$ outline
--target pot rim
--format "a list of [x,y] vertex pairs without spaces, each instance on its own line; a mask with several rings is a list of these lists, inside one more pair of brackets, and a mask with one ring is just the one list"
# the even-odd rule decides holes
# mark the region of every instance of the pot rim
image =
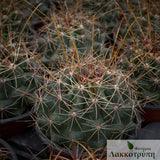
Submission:
[[11,156],[12,160],[18,160],[16,155],[13,149],[12,148],[7,142],[0,138],[0,144],[6,148],[9,152],[10,156]]
[[151,105],[147,104],[142,106],[141,105],[142,110],[146,109],[153,110],[160,110],[160,106],[158,105]]
[[25,113],[24,114],[9,118],[1,119],[0,120],[0,125],[8,123],[12,123],[21,119],[23,120],[24,119],[28,119],[26,118],[31,117],[31,114],[32,116],[35,112],[32,108],[31,110]]
[[35,129],[38,135],[42,141],[45,145],[50,146],[48,147],[54,149],[54,150],[57,154],[60,153],[60,155],[64,155],[63,156],[68,158],[72,158],[71,154],[72,156],[72,151],[70,150],[69,152],[67,149],[60,146],[56,144],[49,140],[47,136],[42,132],[37,123],[36,122]]

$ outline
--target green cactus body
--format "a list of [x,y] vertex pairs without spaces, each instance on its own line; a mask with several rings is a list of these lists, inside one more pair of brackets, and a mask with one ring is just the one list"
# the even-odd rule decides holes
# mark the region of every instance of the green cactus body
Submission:
[[146,104],[159,105],[160,103],[160,63],[159,61],[160,57],[149,57],[153,54],[148,54],[150,55],[146,55],[144,59],[143,56],[134,55],[136,56],[134,57],[140,57],[133,61],[132,60],[136,58],[132,57],[128,58],[127,56],[121,56],[120,64],[123,69],[129,72],[130,69],[134,68],[134,71],[131,76],[130,74],[132,80],[132,84],[136,89],[137,87],[137,96],[139,100],[140,100],[142,104]]
[[0,119],[10,118],[16,116],[20,115],[30,110],[33,105],[33,100],[34,98],[32,94],[33,94],[36,89],[40,84],[40,75],[38,75],[37,70],[39,69],[35,69],[33,65],[35,62],[33,64],[33,59],[29,58],[28,59],[28,54],[24,54],[16,53],[16,50],[13,49],[11,53],[3,52],[1,57],[0,64]]
[[72,139],[78,141],[88,143],[92,148],[105,147],[107,139],[117,139],[126,137],[129,132],[135,130],[138,122],[136,119],[136,110],[135,108],[137,104],[136,98],[129,85],[128,80],[123,81],[124,76],[121,70],[105,70],[108,68],[104,66],[104,62],[95,58],[89,56],[81,59],[80,63],[74,66],[68,67],[64,67],[55,72],[54,73],[55,77],[50,75],[45,86],[45,89],[41,87],[41,92],[43,91],[43,95],[42,99],[38,92],[39,99],[36,104],[39,104],[37,124],[53,143],[61,145],[69,146]]
[[[105,41],[106,34],[102,28],[98,20],[93,21],[93,17],[89,13],[82,9],[81,3],[83,3],[84,2],[80,2],[77,9],[73,10],[72,6],[71,5],[76,7],[77,4],[74,0],[73,3],[70,1],[66,1],[66,5],[68,6],[63,5],[61,10],[58,11],[51,16],[51,21],[46,28],[48,29],[46,34],[43,37],[39,38],[38,42],[39,46],[44,46],[40,50],[40,52],[44,53],[40,60],[47,66],[49,67],[51,66],[55,68],[58,67],[55,65],[61,61],[65,61],[64,64],[67,60],[65,56],[64,57],[64,52],[66,53],[68,57],[75,51],[74,43],[76,47],[76,51],[77,50],[80,57],[83,56],[91,51],[93,39],[94,39],[94,43],[93,48],[94,52],[98,55],[101,55],[107,52],[107,48],[106,48],[104,43]],[[94,30],[92,30],[93,26],[93,22],[94,24]],[[65,12],[69,13],[65,16],[63,16],[67,13]]]
[[[133,22],[133,25],[131,29],[130,29],[134,35],[134,37],[132,37],[129,33],[125,41],[125,54],[120,56],[120,66],[129,73],[130,70],[133,69],[133,72],[129,75],[131,76],[134,87],[137,88],[137,93],[138,97],[141,102],[142,105],[148,104],[151,105],[160,105],[160,57],[159,50],[160,52],[159,39],[159,31],[160,33],[159,27],[160,17],[156,15],[160,12],[155,10],[155,11],[154,15],[152,6],[148,11],[148,15],[145,11],[141,12],[141,9],[133,12],[136,16],[138,20],[139,19],[137,23],[134,23],[135,19],[134,15],[128,16],[129,20]],[[142,7],[147,7],[146,3],[140,5],[144,6]],[[153,4],[156,5],[156,3]],[[150,28],[149,30],[147,29]]]
[[[137,68],[134,74],[136,80],[136,78],[138,78],[137,82],[137,86],[138,85],[141,98],[142,99],[149,103],[153,104],[158,105],[160,104],[160,66],[159,68],[160,64],[154,59],[155,60],[147,58],[142,62],[141,62],[139,66]],[[155,58],[158,60],[158,57]]]

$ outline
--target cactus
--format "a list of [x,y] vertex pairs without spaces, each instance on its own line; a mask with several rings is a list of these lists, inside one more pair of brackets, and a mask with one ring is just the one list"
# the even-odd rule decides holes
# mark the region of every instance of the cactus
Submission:
[[148,103],[150,103],[156,105],[160,105],[160,66],[159,68],[160,64],[159,61],[160,57],[155,57],[155,59],[153,60],[146,60],[147,58],[145,60],[145,62],[142,62],[139,67],[138,65],[136,72],[135,70],[135,77],[138,77],[137,85],[140,87],[139,89],[141,93],[141,99],[144,99]]
[[[56,19],[56,23],[55,26],[50,27],[49,28],[48,36],[44,38],[39,39],[39,44],[41,45],[43,41],[43,44],[48,43],[46,46],[44,44],[43,53],[44,53],[40,60],[46,65],[48,66],[52,66],[53,64],[57,64],[58,61],[62,61],[67,58],[64,55],[65,52],[67,55],[71,54],[75,50],[71,37],[71,35],[73,39],[79,54],[79,56],[82,56],[87,53],[90,52],[92,44],[92,21],[88,22],[87,23],[85,19],[83,23],[79,22],[82,20],[74,20],[73,24],[71,24],[70,29],[70,30],[64,26],[63,21],[66,21],[64,20],[60,21]],[[97,54],[101,54],[107,51],[107,47],[106,49],[104,45],[105,37],[106,33],[101,34],[101,31],[100,31],[97,26],[94,31],[94,48],[93,48]],[[55,27],[56,25],[57,30],[57,32],[55,28]],[[60,38],[58,36],[59,34]]]
[[37,126],[46,134],[53,144],[69,146],[72,139],[78,141],[87,143],[92,148],[105,147],[107,139],[114,139],[125,138],[132,131],[136,129],[138,121],[135,107],[138,105],[134,92],[132,90],[128,79],[124,80],[125,76],[122,70],[118,69],[107,69],[105,62],[103,59],[94,58],[93,56],[89,55],[80,59],[76,64],[74,59],[71,63],[60,68],[55,71],[51,71],[46,77],[45,83],[36,94],[37,100],[35,105],[39,107],[37,112],[38,116],[37,121]]
[[[74,1],[66,1],[66,4],[61,6],[63,8],[62,9],[58,11],[51,14],[51,17],[49,17],[50,21],[50,23],[46,25],[45,29],[46,28],[48,32],[41,36],[38,41],[39,46],[36,48],[41,48],[39,49],[38,49],[43,55],[40,60],[47,66],[49,67],[50,66],[55,67],[54,64],[57,64],[58,60],[64,61],[63,60],[67,58],[63,56],[65,51],[67,55],[68,55],[72,53],[75,49],[72,40],[73,39],[77,49],[79,56],[83,56],[91,51],[93,38],[94,38],[94,42],[93,49],[97,54],[97,55],[101,55],[105,53],[107,49],[105,42],[107,43],[106,40],[107,32],[108,32],[105,28],[106,25],[101,22],[103,18],[103,12],[99,13],[93,20],[93,14],[99,11],[106,2],[104,2],[94,10],[92,8],[88,8],[88,12],[86,12],[86,5],[84,8],[85,2],[89,6],[90,3],[92,3],[91,1],[87,2],[79,1],[80,2]],[[73,10],[72,6],[75,6],[76,10]],[[109,10],[109,7],[106,6],[105,9]],[[110,23],[107,25],[107,26],[110,25]],[[99,18],[100,15],[101,19]],[[114,41],[113,38],[112,41]],[[94,30],[93,28],[94,25]],[[72,35],[72,39],[71,38]]]
[[[84,142],[94,149],[106,146],[107,139],[115,139],[126,138],[130,132],[135,130],[139,122],[136,112],[136,107],[139,105],[134,91],[130,82],[130,78],[127,78],[125,70],[119,69],[113,60],[114,54],[108,59],[106,59],[110,52],[104,46],[106,33],[102,31],[99,25],[100,20],[97,20],[92,17],[94,12],[95,12],[91,6],[91,15],[83,8],[84,2],[79,1],[78,7],[75,11],[70,8],[71,3],[69,2],[65,5],[68,14],[66,15],[61,11],[58,13],[51,16],[52,22],[48,28],[49,41],[54,45],[54,50],[52,50],[39,59],[47,66],[43,85],[35,93],[36,101],[34,105],[38,106],[37,111],[37,127],[42,130],[53,144],[64,146],[71,147],[71,140],[74,140]],[[57,67],[53,66],[56,60]],[[86,1],[87,5],[92,1]],[[98,14],[100,16],[104,11]],[[83,40],[83,36],[87,36]]]
[[[4,119],[13,117],[21,115],[26,112],[31,110],[33,106],[33,101],[34,99],[33,94],[36,89],[40,87],[41,81],[41,75],[43,71],[39,67],[39,63],[36,59],[37,55],[33,54],[30,50],[35,50],[35,46],[29,42],[34,40],[30,33],[27,26],[28,21],[26,21],[26,17],[28,18],[31,13],[27,14],[23,14],[22,9],[19,7],[26,8],[19,3],[15,3],[12,1],[6,1],[2,0],[1,11],[0,16],[1,14],[0,24],[1,28],[0,51],[0,119]],[[25,35],[26,30],[29,32]],[[10,6],[7,9],[6,6]],[[26,13],[26,10],[23,11]]]
[[32,101],[33,101],[33,94],[36,88],[38,88],[41,82],[40,78],[40,74],[38,74],[39,70],[40,69],[34,67],[37,63],[33,56],[31,56],[28,52],[24,53],[24,49],[22,49],[21,43],[17,43],[17,46],[13,40],[13,42],[3,41],[3,44],[1,44],[0,67],[0,119],[4,119],[14,117],[22,114],[30,110],[33,105]]
[[0,12],[0,18],[1,35],[2,38],[6,38],[7,40],[8,34],[9,36],[11,29],[12,31],[13,32],[18,32],[22,29],[23,25],[22,25],[24,22],[23,16],[23,12],[17,5],[17,4],[12,1],[4,0],[1,1]]
[[[160,103],[160,57],[159,52],[160,48],[159,43],[159,32],[160,34],[159,25],[160,19],[159,15],[158,17],[159,11],[152,11],[155,9],[151,7],[146,10],[149,4],[145,3],[141,7],[146,9],[140,9],[140,13],[138,11],[134,11],[130,17],[128,17],[132,24],[131,30],[132,34],[128,35],[128,36],[125,40],[125,44],[124,51],[125,49],[125,54],[120,56],[120,66],[124,69],[129,71],[130,69],[134,68],[134,72],[132,72],[133,74],[131,75],[133,84],[137,89],[137,94],[142,104],[146,104],[159,105]],[[136,16],[135,18],[133,15],[134,13]],[[137,18],[137,22],[135,22],[136,20]],[[155,5],[155,3],[152,4]]]
[[160,67],[160,60],[159,62],[160,57],[155,57],[153,54],[155,53],[147,54],[145,58],[140,57],[134,61],[132,62],[130,62],[134,59],[133,57],[129,60],[126,61],[127,58],[126,57],[121,59],[121,65],[129,66],[128,68],[124,67],[126,71],[127,70],[130,68],[136,67],[135,68],[135,69],[132,75],[131,74],[132,82],[132,83],[137,90],[137,96],[138,98],[141,102],[143,104],[159,105],[160,103],[160,89],[159,91],[160,85],[160,70],[159,65]]

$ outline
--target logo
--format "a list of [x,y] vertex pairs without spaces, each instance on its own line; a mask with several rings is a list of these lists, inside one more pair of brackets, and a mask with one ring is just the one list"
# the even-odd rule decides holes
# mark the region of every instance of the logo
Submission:
[[131,151],[134,147],[134,146],[131,142],[127,141],[128,147]]
[[160,156],[160,140],[108,140],[107,143],[107,160],[159,160]]

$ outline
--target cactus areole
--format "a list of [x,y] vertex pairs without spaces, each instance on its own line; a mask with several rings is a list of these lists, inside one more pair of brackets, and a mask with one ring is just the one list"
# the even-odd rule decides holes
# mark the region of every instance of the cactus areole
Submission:
[[92,57],[85,57],[76,64],[70,64],[55,71],[49,76],[47,76],[45,86],[37,94],[38,98],[37,105],[39,106],[38,113],[37,124],[38,126],[53,144],[71,147],[71,140],[75,140],[79,142],[84,142],[94,149],[105,146],[108,139],[118,139],[125,138],[130,132],[135,130],[138,123],[136,111],[137,101],[134,93],[129,83],[129,79],[126,79],[122,70],[116,69],[110,69],[105,66],[103,61]]

